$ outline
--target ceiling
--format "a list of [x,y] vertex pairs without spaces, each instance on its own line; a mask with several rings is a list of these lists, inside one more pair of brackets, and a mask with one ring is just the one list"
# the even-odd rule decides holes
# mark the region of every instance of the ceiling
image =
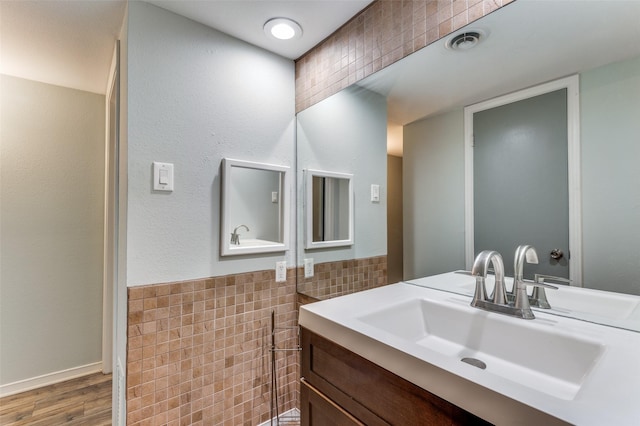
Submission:
[[[291,0],[283,1],[261,0],[149,0],[148,2],[211,27],[289,59],[297,59],[326,38],[368,5],[373,0]],[[263,27],[267,19],[285,17],[294,20],[303,28],[302,38],[288,41],[276,40],[265,35]]]
[[[114,44],[120,31],[126,7],[126,0],[86,0],[78,1],[56,0],[26,0],[14,1],[0,0],[0,73],[97,93],[105,94]],[[327,37],[369,4],[373,0],[293,0],[283,1],[261,0],[157,0],[148,2],[209,26],[287,58],[296,59]],[[274,17],[287,17],[299,23],[303,29],[303,37],[293,41],[278,41],[267,37],[262,30],[267,19]]]

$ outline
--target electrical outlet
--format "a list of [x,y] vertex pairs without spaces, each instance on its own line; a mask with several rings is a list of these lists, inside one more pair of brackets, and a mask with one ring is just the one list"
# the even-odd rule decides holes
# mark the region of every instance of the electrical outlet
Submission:
[[304,277],[306,278],[310,278],[314,276],[314,262],[313,258],[305,258],[304,261]]
[[286,261],[279,261],[281,262],[276,262],[276,266],[275,270],[276,274],[276,282],[286,282]]

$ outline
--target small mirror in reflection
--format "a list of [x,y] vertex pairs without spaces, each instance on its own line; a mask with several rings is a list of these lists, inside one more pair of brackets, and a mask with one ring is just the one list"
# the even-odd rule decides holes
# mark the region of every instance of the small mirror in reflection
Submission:
[[332,247],[349,245],[353,244],[353,212],[352,175],[341,173],[307,170],[307,209],[306,248]]

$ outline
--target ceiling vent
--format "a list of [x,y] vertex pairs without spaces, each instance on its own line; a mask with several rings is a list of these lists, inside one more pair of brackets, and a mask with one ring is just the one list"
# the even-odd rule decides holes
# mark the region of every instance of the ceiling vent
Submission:
[[486,38],[486,33],[481,30],[468,30],[457,34],[452,37],[447,41],[446,46],[449,49],[459,51],[465,51],[473,48],[479,43]]

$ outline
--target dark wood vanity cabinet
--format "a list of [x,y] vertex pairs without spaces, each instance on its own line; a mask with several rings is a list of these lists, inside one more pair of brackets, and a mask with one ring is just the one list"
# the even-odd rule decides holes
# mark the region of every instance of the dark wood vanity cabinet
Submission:
[[438,397],[346,349],[310,331],[302,328],[301,408],[302,426],[368,425],[401,425],[405,426],[424,425],[489,425],[485,421]]

